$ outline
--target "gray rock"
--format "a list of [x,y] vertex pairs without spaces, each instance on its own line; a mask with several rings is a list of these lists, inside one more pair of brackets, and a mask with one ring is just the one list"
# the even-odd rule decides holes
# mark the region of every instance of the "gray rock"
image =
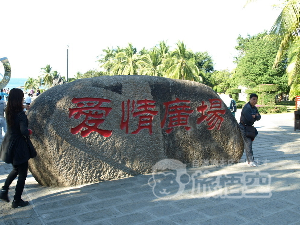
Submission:
[[[243,140],[237,122],[220,98],[212,89],[205,85],[195,82],[147,76],[129,75],[131,76],[104,76],[79,80],[69,83],[53,87],[36,98],[28,113],[29,125],[33,132],[31,139],[39,155],[29,161],[30,170],[35,178],[41,185],[52,186],[71,186],[98,182],[102,180],[117,179],[133,175],[149,173],[153,165],[163,159],[169,158],[176,159],[190,166],[194,163],[202,164],[204,162],[238,162],[243,153]],[[95,110],[96,103],[103,100],[108,102],[101,103],[102,110]],[[95,121],[86,120],[88,116],[98,117]],[[127,110],[128,102],[130,107],[129,114]],[[97,98],[95,102],[88,98]],[[77,99],[82,102],[71,102]],[[147,112],[142,112],[146,107]],[[138,100],[149,100],[142,102]],[[148,106],[143,108],[143,104]],[[169,116],[174,116],[173,120]]]

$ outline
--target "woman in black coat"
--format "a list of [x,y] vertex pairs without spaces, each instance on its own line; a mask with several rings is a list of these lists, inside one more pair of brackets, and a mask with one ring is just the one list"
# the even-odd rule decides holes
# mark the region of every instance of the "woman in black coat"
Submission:
[[2,189],[0,194],[0,198],[5,201],[9,202],[8,193],[9,186],[10,186],[14,179],[18,176],[17,184],[15,190],[14,200],[12,203],[12,208],[23,207],[29,205],[29,201],[23,201],[21,198],[23,191],[28,170],[28,160],[36,156],[36,152],[31,143],[29,136],[32,132],[28,127],[28,122],[27,117],[23,109],[23,102],[24,94],[21,89],[14,88],[10,92],[6,109],[7,132],[5,136],[1,145],[1,158],[4,162],[8,163],[12,163],[13,169],[8,176]]

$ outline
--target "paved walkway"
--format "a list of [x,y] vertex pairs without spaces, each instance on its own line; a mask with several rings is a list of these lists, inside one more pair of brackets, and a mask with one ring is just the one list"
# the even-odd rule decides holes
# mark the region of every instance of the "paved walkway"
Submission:
[[[177,182],[172,185],[170,190],[179,195],[170,198],[157,198],[148,183],[152,175],[141,175],[121,180],[108,181],[84,186],[68,188],[61,188],[43,187],[38,184],[31,175],[27,178],[23,199],[30,201],[31,205],[23,208],[12,209],[10,203],[0,202],[0,225],[17,224],[23,225],[25,224],[38,225],[42,224],[57,225],[69,224],[74,225],[81,224],[136,224],[157,225],[162,224],[166,225],[175,224],[259,224],[300,224],[300,166],[299,162],[300,156],[300,130],[294,131],[293,112],[283,114],[263,115],[262,120],[256,123],[259,135],[254,142],[254,155],[260,166],[255,168],[246,166],[245,163],[223,166],[210,166],[188,169],[187,173],[192,180],[181,180],[186,184],[179,194]],[[0,162],[0,181],[1,187],[12,166]],[[13,182],[9,198],[12,198],[16,181]]]

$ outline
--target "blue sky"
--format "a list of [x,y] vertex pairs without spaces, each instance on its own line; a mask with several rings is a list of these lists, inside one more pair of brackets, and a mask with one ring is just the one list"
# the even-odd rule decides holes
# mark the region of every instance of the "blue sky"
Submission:
[[140,51],[143,47],[150,49],[163,40],[173,49],[178,41],[183,41],[187,48],[195,52],[200,51],[207,51],[215,63],[215,69],[220,70],[227,69],[231,70],[235,66],[232,62],[237,54],[235,47],[237,38],[239,34],[246,38],[246,34],[254,35],[265,30],[269,30],[280,12],[280,9],[273,9],[274,0],[259,0],[244,7],[246,0],[187,0],[183,1],[175,0],[89,0],[82,1],[76,0],[18,0],[12,1],[0,0],[1,10],[0,16],[2,21],[0,48],[0,57],[8,57],[12,70],[12,77],[39,77],[41,68],[49,64],[63,76],[66,76],[66,65],[67,45],[69,45],[69,78],[78,72],[84,73],[90,69],[98,69],[97,57],[108,47],[126,47],[130,42]]

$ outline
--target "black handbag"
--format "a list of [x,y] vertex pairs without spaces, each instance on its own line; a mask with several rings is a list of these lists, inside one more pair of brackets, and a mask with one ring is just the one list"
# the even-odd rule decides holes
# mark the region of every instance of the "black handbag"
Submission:
[[254,139],[256,137],[257,133],[257,131],[255,127],[253,126],[245,126],[245,133],[246,137]]
[[27,145],[29,149],[30,154],[30,158],[35,158],[37,155],[37,153],[29,137],[27,136],[25,139],[27,143]]

